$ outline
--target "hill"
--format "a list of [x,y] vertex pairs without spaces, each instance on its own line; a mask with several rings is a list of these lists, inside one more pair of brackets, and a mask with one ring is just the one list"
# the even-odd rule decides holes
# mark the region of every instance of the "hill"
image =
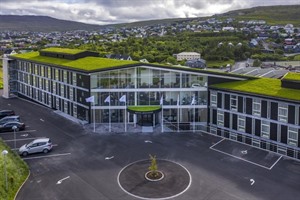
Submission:
[[60,31],[83,30],[98,30],[102,27],[99,25],[92,25],[78,22],[63,20],[61,20],[46,16],[33,16],[23,15],[25,16],[17,15],[0,15],[0,30],[26,31],[39,31],[43,32]]
[[239,20],[265,20],[268,24],[272,25],[277,24],[285,25],[289,23],[293,24],[297,26],[300,26],[300,5],[290,5],[286,6],[267,6],[255,7],[247,9],[238,10],[232,11],[219,15],[215,17],[226,18],[231,17],[236,19]]

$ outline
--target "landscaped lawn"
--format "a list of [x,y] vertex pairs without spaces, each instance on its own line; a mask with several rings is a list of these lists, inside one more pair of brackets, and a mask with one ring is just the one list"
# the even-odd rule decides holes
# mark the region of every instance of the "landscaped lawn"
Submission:
[[[29,173],[29,169],[26,163],[14,152],[0,139],[0,199],[2,200],[6,199],[9,200],[13,200],[19,188],[23,183],[27,177]],[[7,182],[8,190],[6,190],[5,177],[4,170],[5,172],[4,163],[4,159],[6,160],[6,162]],[[9,152],[8,153],[5,158],[4,157],[4,155],[2,155],[3,150],[7,150]]]
[[230,60],[226,61],[207,61],[207,63],[206,63],[208,68],[215,68],[226,67],[227,64],[230,64],[231,66],[235,63],[234,60]]

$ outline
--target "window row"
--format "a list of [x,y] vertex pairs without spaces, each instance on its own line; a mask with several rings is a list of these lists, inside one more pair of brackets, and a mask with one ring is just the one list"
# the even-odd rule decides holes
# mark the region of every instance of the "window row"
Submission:
[[[298,138],[300,133],[300,128],[290,126],[278,125],[269,121],[253,119],[249,117],[242,116],[221,111],[212,110],[212,123],[220,127],[230,128],[237,131],[256,135],[263,138],[278,141],[294,146],[300,146],[299,142],[300,138]],[[278,133],[282,134],[279,139]],[[286,139],[283,138],[286,133]],[[279,130],[280,127],[280,132]]]
[[102,72],[96,73],[91,76],[91,88],[94,89],[98,88],[99,89],[103,88],[107,89],[126,88],[195,88],[202,87],[206,86],[207,78],[203,76],[181,73],[152,69],[137,67],[139,68],[124,69],[120,70],[116,70],[108,72]]
[[249,115],[253,115],[255,116],[278,121],[285,123],[296,124],[294,125],[300,124],[300,106],[292,105],[282,102],[275,102],[264,99],[247,97],[240,96],[240,95],[224,93],[214,91],[210,91],[210,107],[216,107],[221,108],[235,112],[244,113]]

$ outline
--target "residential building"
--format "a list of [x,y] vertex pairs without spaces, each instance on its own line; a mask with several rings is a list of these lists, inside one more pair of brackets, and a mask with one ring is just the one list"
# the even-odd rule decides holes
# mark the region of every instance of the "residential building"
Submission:
[[194,52],[182,52],[176,55],[177,59],[177,61],[185,60],[189,60],[200,59],[201,57],[200,53]]

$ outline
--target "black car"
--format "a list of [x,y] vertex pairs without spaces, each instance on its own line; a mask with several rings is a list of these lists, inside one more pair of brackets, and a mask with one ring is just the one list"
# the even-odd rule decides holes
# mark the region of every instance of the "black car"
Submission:
[[25,124],[20,122],[13,121],[9,121],[11,122],[8,122],[4,124],[0,125],[0,132],[11,131],[15,130],[13,128],[15,125],[16,127],[15,131],[16,130],[17,131],[24,130],[25,128]]
[[15,115],[15,112],[12,110],[1,110],[0,113],[0,119],[1,119],[7,116],[11,116]]

